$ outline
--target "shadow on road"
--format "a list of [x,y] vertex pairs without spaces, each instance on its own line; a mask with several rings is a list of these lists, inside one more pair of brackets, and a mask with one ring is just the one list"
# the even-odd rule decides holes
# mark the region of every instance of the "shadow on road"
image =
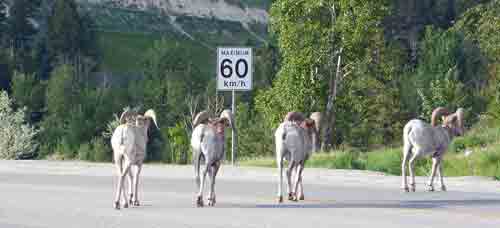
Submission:
[[487,206],[496,205],[500,206],[500,199],[483,199],[479,200],[425,200],[419,201],[415,200],[409,201],[382,201],[360,202],[327,202],[323,203],[319,202],[314,202],[310,203],[306,201],[303,203],[265,204],[258,204],[254,205],[250,204],[220,204],[216,207],[223,208],[298,208],[378,208],[411,209],[428,209],[455,206]]

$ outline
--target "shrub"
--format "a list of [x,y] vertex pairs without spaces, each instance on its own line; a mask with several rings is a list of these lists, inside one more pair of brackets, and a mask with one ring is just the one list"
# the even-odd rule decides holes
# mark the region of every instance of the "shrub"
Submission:
[[93,138],[90,144],[92,149],[93,153],[92,161],[101,162],[108,162],[112,161],[112,150],[110,146],[111,145],[106,144],[103,138],[99,137],[95,138]]
[[365,161],[361,158],[360,153],[356,152],[334,152],[326,154],[315,154],[306,164],[307,166],[312,167],[318,167],[336,169],[365,169]]
[[66,140],[67,139],[63,139],[55,146],[54,151],[53,151],[55,156],[53,157],[52,158],[56,160],[69,160],[73,159],[77,155],[78,151],[75,151],[72,147]]
[[486,145],[486,140],[483,138],[477,135],[469,135],[471,136],[457,138],[451,143],[449,148],[449,152],[456,152],[456,153],[465,151],[468,148],[478,147]]
[[39,145],[35,140],[35,136],[38,134],[38,130],[25,123],[25,108],[19,109],[17,111],[13,110],[11,100],[5,91],[0,91],[0,159],[18,159],[27,156],[32,156]]
[[176,125],[168,130],[168,138],[169,146],[171,154],[171,162],[176,163],[182,164],[186,164],[190,161],[189,144],[189,139],[185,130],[185,126],[181,123],[177,123]]
[[496,179],[500,179],[500,147],[496,146],[488,149],[484,151],[479,151],[472,155],[473,169],[473,175],[477,175],[493,177]]
[[395,175],[401,175],[402,148],[393,148],[391,149],[383,150],[370,152],[366,153],[366,169],[369,170],[383,172]]
[[91,145],[88,143],[84,143],[82,144],[81,144],[79,149],[78,150],[77,155],[78,153],[78,159],[80,160],[91,161],[91,157],[92,153]]

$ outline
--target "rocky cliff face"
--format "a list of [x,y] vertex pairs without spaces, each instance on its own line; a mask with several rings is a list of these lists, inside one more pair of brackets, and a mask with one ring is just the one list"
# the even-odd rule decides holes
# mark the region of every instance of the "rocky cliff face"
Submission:
[[82,3],[97,3],[110,5],[116,7],[120,7],[145,11],[150,10],[160,10],[168,15],[183,16],[188,16],[211,19],[212,18],[225,21],[231,21],[245,23],[254,23],[267,24],[268,16],[266,9],[254,7],[250,7],[238,1],[230,0],[77,0]]

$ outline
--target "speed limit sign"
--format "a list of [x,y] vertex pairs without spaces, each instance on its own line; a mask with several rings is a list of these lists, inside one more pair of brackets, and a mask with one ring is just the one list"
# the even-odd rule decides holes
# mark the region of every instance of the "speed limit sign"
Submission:
[[217,50],[217,90],[222,91],[247,91],[252,89],[252,49],[243,47],[219,47]]

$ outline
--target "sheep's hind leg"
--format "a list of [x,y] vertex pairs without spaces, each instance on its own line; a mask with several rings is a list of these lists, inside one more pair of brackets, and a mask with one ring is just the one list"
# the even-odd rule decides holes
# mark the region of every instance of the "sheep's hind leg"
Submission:
[[407,182],[407,175],[406,171],[407,167],[406,168],[408,161],[409,157],[411,154],[411,145],[409,145],[405,143],[403,151],[403,156],[401,168],[402,170],[402,187],[400,187],[404,190],[402,191],[409,192],[409,188]]
[[292,181],[292,174],[295,167],[296,166],[294,161],[290,161],[289,164],[287,171],[286,169],[287,181],[288,199],[290,200],[294,200],[295,198],[295,193],[293,192]]
[[[134,192],[133,189],[133,179],[132,172],[130,172],[134,169],[133,168],[131,165],[131,171],[128,172],[128,181],[129,197],[129,201],[128,201],[130,205],[133,205]],[[125,191],[124,193],[124,199],[125,197]]]
[[420,152],[416,151],[415,152],[410,159],[409,164],[410,182],[410,191],[415,192],[416,190],[415,177],[414,168],[416,159],[419,153]]
[[443,165],[442,159],[439,163],[437,171],[438,176],[440,180],[441,188],[442,191],[447,191],[447,189],[444,183],[444,178],[442,174],[442,163]]
[[278,203],[283,203],[283,193],[282,189],[283,183],[283,156],[278,156],[277,160],[279,173],[278,184]]
[[[120,172],[119,173],[119,177],[117,185],[117,190],[114,204],[114,208],[118,210],[120,209],[120,197],[122,193],[123,189],[123,183],[125,179],[125,174],[126,176],[128,171],[129,173],[130,165],[131,164],[126,164],[126,167],[125,167],[122,172],[122,161],[121,159],[117,162],[119,162],[118,168]],[[124,207],[128,207],[128,203],[126,197],[125,200]]]
[[298,189],[299,187],[298,194],[298,200],[305,200],[303,189],[302,178],[303,180],[303,173],[304,165],[303,163],[300,167],[300,169],[297,174],[298,176]]
[[439,163],[439,159],[435,157],[432,157],[432,168],[428,183],[428,191],[434,191],[434,186],[433,184],[436,173],[436,171],[438,167]]
[[295,179],[293,189],[294,187],[294,191],[293,198],[290,200],[294,201],[298,201],[298,195],[297,197],[299,182],[300,178],[302,174],[303,168],[303,164],[301,164],[299,163],[296,167]]
[[138,194],[139,178],[142,168],[142,164],[140,164],[136,166],[136,170],[134,172],[134,178],[133,176],[134,184],[134,193],[133,205],[136,206],[140,206],[140,204]]
[[220,162],[216,162],[211,168],[211,171],[209,175],[211,175],[211,187],[209,196],[208,201],[208,205],[211,206],[215,206],[216,202],[215,186],[215,182],[218,171],[220,166]]
[[[202,196],[204,188],[205,182],[207,181],[205,181],[207,174],[208,171],[210,167],[207,165],[205,165],[205,167],[201,176],[200,186],[199,191],[197,197],[197,202],[196,200],[197,207],[203,207],[204,205],[203,200],[203,196]],[[206,163],[208,164],[208,162]]]

